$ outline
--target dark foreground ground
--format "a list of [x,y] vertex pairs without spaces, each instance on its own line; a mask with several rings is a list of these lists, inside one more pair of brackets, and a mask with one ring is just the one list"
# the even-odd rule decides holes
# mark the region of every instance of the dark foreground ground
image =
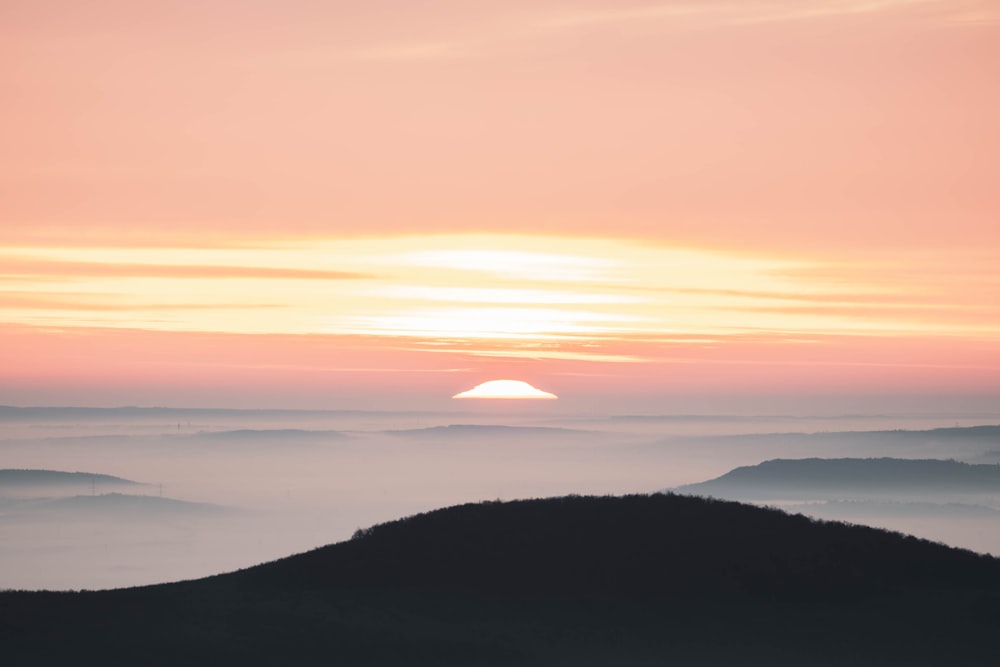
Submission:
[[99,592],[8,592],[0,594],[0,661],[6,665],[580,665],[650,666],[655,665],[879,665],[1000,665],[1000,560],[870,528],[822,522],[747,505],[678,495],[620,497],[574,497],[456,506],[359,531],[353,540],[234,573],[190,582]]

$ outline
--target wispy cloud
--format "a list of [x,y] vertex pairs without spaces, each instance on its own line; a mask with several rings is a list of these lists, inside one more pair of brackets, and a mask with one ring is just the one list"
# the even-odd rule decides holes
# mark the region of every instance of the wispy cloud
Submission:
[[23,310],[103,312],[156,311],[185,310],[208,310],[282,308],[281,304],[265,303],[147,303],[123,302],[114,295],[82,295],[74,293],[50,293],[40,294],[36,293],[0,292],[0,309],[9,310]]
[[645,30],[717,26],[739,27],[758,24],[802,22],[845,17],[909,16],[922,21],[945,25],[986,25],[1000,22],[1000,3],[984,0],[712,0],[701,1],[679,0],[675,2],[658,2],[638,4],[608,3],[599,7],[563,7],[557,10],[541,8],[504,20],[482,25],[465,26],[465,32],[452,38],[433,41],[404,41],[376,44],[348,52],[348,59],[362,61],[408,62],[413,63],[480,56],[507,51],[505,45],[522,40],[543,40],[557,35],[584,30],[591,31],[606,28],[641,27]]
[[987,254],[970,254],[961,265],[934,266],[931,255],[896,252],[892,259],[806,260],[645,244],[621,239],[485,235],[412,236],[336,239],[271,248],[206,250],[85,248],[13,249],[0,260],[0,276],[6,275],[0,310],[9,323],[257,334],[349,336],[415,349],[493,357],[635,361],[662,347],[710,347],[741,334],[797,339],[824,333],[846,336],[910,336],[914,331],[966,340],[997,334],[991,307],[999,293],[995,265]]
[[847,16],[872,15],[910,12],[945,22],[996,22],[1000,17],[1000,8],[997,4],[981,0],[797,0],[790,1],[769,0],[723,0],[715,2],[666,2],[596,9],[592,8],[568,9],[550,15],[538,22],[540,26],[565,29],[629,23],[679,23],[690,22],[729,25],[788,22]]
[[0,275],[8,277],[46,276],[51,277],[131,277],[154,278],[237,278],[335,280],[358,280],[374,278],[372,274],[344,271],[257,266],[160,264],[88,262],[54,261],[5,257],[0,259]]

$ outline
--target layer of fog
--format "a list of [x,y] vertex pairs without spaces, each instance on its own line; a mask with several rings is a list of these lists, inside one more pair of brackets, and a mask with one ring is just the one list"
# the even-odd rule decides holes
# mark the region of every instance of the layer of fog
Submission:
[[[802,417],[702,416],[625,417],[506,412],[418,413],[182,411],[8,411],[0,412],[0,467],[81,471],[113,475],[145,484],[135,488],[108,488],[83,482],[79,488],[38,488],[27,493],[0,488],[0,588],[106,588],[194,578],[240,568],[349,538],[357,528],[460,502],[559,495],[645,493],[716,477],[736,467],[774,458],[845,457],[948,458],[971,462],[1000,462],[1000,442],[946,433],[902,438],[890,430],[998,424],[1000,415]],[[959,546],[1000,555],[1000,520],[988,512],[973,518],[942,515],[937,504],[915,514],[834,505],[811,512],[896,529]],[[128,499],[136,494],[150,499],[139,504]],[[795,511],[811,511],[807,504],[799,504]]]

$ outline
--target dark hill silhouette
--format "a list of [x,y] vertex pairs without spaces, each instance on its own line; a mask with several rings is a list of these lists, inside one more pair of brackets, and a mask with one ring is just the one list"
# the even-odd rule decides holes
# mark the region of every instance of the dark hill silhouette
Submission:
[[175,584],[93,593],[0,593],[0,645],[13,664],[64,665],[95,655],[100,664],[381,665],[769,665],[995,665],[994,631],[1000,620],[1000,562],[985,556],[875,529],[814,521],[774,510],[688,496],[656,495],[613,498],[578,497],[472,504],[435,511],[359,531],[353,540],[230,574]]
[[882,494],[917,493],[923,495],[939,493],[1000,493],[1000,465],[962,463],[955,460],[879,458],[847,458],[831,459],[809,458],[805,459],[774,459],[752,466],[739,467],[713,480],[677,487],[678,492],[708,495],[721,497],[754,498],[810,497],[828,494],[860,493],[877,495]]
[[[935,572],[942,554],[966,563],[981,562],[978,556],[877,530],[839,524],[825,524],[775,511],[763,511],[748,505],[679,496],[662,495],[615,498],[571,497],[546,500],[483,503],[458,506],[360,530],[350,542],[327,547],[253,569],[253,576],[292,582],[383,585],[456,590],[467,593],[548,593],[578,597],[616,597],[660,599],[663,595],[685,593],[766,591],[768,595],[825,592],[839,595],[855,584],[853,568],[829,568],[835,560],[863,560],[870,572],[877,567],[879,587],[906,586],[916,572]],[[861,590],[871,592],[873,581],[861,576],[856,580]],[[794,568],[777,568],[776,559],[795,564]],[[608,568],[618,560],[630,563],[628,568]],[[331,568],[331,561],[344,563]]]
[[109,475],[85,472],[68,472],[40,469],[0,469],[0,489],[8,487],[55,486],[79,486],[95,484],[103,486],[119,486],[140,485],[139,482]]

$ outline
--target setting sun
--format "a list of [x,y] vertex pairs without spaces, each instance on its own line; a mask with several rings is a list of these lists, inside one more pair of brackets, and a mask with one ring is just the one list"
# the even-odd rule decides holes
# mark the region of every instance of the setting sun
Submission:
[[518,399],[549,400],[559,398],[554,394],[537,389],[527,382],[516,380],[493,380],[482,383],[472,389],[453,395],[454,399]]

